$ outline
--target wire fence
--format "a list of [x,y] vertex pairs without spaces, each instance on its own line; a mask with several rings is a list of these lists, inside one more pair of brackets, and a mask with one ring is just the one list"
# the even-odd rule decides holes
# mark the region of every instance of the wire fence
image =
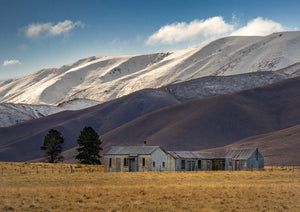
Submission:
[[265,167],[266,170],[273,171],[291,171],[300,170],[300,163],[298,164],[299,163],[291,164],[293,163],[287,164],[279,163],[275,163]]
[[[31,163],[23,162],[25,163],[5,162],[0,162],[0,176],[11,175],[39,175],[48,175],[52,174],[53,175],[62,174],[85,173],[104,173],[104,165],[94,165],[72,164],[65,164],[61,163],[57,164],[41,163]],[[282,165],[277,163],[267,166],[263,169],[258,169],[253,171],[293,171],[300,170],[300,164],[294,164]],[[246,171],[251,171],[250,169]]]
[[15,174],[23,175],[38,174],[42,175],[57,174],[62,174],[83,173],[97,173],[104,172],[104,168],[103,165],[93,165],[71,164],[52,164],[44,163],[46,164],[40,163],[27,163],[1,162],[0,165],[0,169],[1,173],[0,173],[2,176],[7,175],[17,175]]

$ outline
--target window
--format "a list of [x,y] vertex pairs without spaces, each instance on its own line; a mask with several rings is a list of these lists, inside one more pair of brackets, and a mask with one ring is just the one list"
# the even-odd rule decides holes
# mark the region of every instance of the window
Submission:
[[201,170],[201,160],[198,160],[198,169]]
[[181,160],[181,169],[185,169],[185,160]]
[[142,166],[145,167],[145,158],[142,158]]
[[112,158],[109,158],[109,166],[111,169],[112,163]]
[[128,158],[124,158],[124,166],[128,166]]
[[153,167],[155,167],[155,161],[153,161]]
[[162,162],[162,167],[165,168],[165,162]]

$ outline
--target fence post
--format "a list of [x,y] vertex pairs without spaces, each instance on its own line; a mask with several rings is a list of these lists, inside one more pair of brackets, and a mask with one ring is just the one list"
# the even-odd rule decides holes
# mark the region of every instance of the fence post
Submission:
[[71,171],[72,174],[73,172],[72,165],[70,165]]

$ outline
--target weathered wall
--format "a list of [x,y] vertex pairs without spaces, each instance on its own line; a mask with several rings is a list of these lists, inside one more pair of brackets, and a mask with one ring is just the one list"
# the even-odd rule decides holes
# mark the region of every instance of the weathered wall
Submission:
[[258,156],[256,159],[256,151],[254,154],[251,154],[253,155],[249,158],[247,166],[247,169],[253,169],[251,168],[257,169],[264,168],[264,157],[262,156],[260,152],[258,152]]
[[[178,157],[175,161],[175,170],[178,171],[205,171],[212,170],[212,161],[208,159],[201,159],[201,167],[198,167],[198,160],[200,159],[178,159]],[[184,169],[182,166],[182,161],[184,161]]]
[[[246,170],[259,169],[264,168],[264,158],[260,152],[258,152],[258,158],[256,155],[256,150],[251,156],[249,159],[245,160],[235,160],[231,158],[226,158],[225,161],[225,170],[233,171],[236,170]],[[239,167],[237,166],[238,164],[239,162]],[[232,164],[231,166],[229,165]]]
[[[117,172],[115,171],[128,172],[129,170],[129,166],[124,166],[124,158],[128,158],[128,156],[126,155],[104,155],[104,171],[107,172]],[[110,157],[112,160],[111,167],[109,167],[109,161]],[[120,160],[120,167],[117,167],[117,160]]]
[[169,154],[167,156],[167,171],[176,171],[175,162],[176,161],[174,157]]
[[[162,150],[159,148],[157,149],[152,153],[151,160],[152,160],[151,163],[151,168],[152,166],[151,170],[154,171],[167,171],[167,153],[166,153]],[[153,162],[155,162],[155,166],[153,166]],[[165,164],[163,167],[163,163]]]
[[212,161],[208,159],[202,159],[201,162],[201,171],[208,171],[212,170]]
[[[209,171],[217,168],[211,159],[201,159],[201,169],[198,165],[198,159],[182,159],[174,158],[159,148],[150,155],[138,155],[135,159],[135,165],[136,171],[200,171]],[[231,158],[225,158],[225,170],[247,170],[264,168],[264,158],[259,151],[258,154],[258,158],[255,151],[248,160],[235,160]],[[129,160],[128,155],[104,155],[104,171],[107,172],[117,172],[115,171],[128,172],[129,170]],[[127,167],[124,163],[124,158],[128,159]],[[185,165],[183,170],[182,166],[181,160],[183,160]],[[111,157],[111,168],[109,165],[109,160]],[[143,157],[145,159],[145,163],[143,166]],[[153,163],[153,162],[155,162],[155,167]],[[222,159],[216,159],[221,160]]]
[[[140,171],[142,172],[147,171],[151,171],[151,155],[139,155],[138,158],[138,170],[136,171]],[[143,167],[143,158],[145,159],[145,163]]]

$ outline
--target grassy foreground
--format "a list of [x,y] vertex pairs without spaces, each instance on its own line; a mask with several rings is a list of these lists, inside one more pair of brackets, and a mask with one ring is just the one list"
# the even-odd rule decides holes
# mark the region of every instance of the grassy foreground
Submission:
[[227,171],[211,172],[156,172],[134,173],[103,173],[103,166],[93,166],[75,165],[63,164],[7,163],[3,162],[0,165],[0,211],[300,211],[300,169],[286,168],[279,168],[273,169],[269,167],[263,171],[249,171],[231,172]]

